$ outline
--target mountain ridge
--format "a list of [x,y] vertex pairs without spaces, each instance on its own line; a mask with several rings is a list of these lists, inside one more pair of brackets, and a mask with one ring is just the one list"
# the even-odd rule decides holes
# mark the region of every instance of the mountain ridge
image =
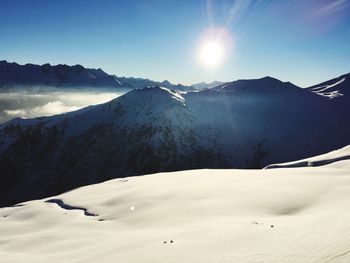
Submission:
[[193,84],[191,86],[198,90],[203,89],[212,88],[219,85],[224,83],[225,82],[218,81],[214,81],[209,83],[203,82],[201,82]]
[[86,68],[79,64],[70,66],[65,64],[52,65],[48,63],[40,65],[29,63],[22,65],[15,62],[8,62],[5,60],[0,60],[0,89],[17,88],[25,88],[38,86],[43,87],[70,88],[85,88],[127,88],[134,89],[141,88],[148,86],[162,85],[171,88],[181,90],[192,90],[191,87],[178,84],[173,84],[166,80],[160,82],[142,78],[124,77],[120,77],[108,74],[100,68],[96,69],[92,68]]

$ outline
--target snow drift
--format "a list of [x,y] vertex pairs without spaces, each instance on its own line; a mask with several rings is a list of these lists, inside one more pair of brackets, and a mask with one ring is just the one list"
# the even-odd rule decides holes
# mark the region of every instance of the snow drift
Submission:
[[272,164],[265,167],[264,169],[278,168],[297,167],[311,167],[327,165],[329,164],[336,163],[339,165],[339,162],[344,161],[350,160],[350,146],[349,146],[344,147],[344,148],[327,153],[319,156],[308,158],[301,160],[279,164]]
[[5,263],[22,261],[39,263],[44,262],[78,262],[89,261],[105,263],[112,262],[130,263],[147,262],[223,262],[284,262],[288,263],[311,262],[350,262],[350,213],[348,206],[350,199],[350,161],[343,161],[343,165],[339,166],[332,164],[320,167],[291,168],[264,170],[200,170],[157,174],[113,180],[103,183],[80,188],[62,195],[20,204],[11,207],[0,209],[0,240],[1,262]]

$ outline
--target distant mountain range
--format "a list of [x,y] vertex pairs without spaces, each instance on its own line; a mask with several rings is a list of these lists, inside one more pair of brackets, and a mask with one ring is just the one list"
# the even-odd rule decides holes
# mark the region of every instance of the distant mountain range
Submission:
[[[321,154],[350,144],[350,103],[343,103],[344,99],[349,98],[349,74],[304,90],[288,82],[283,82],[270,77],[252,80],[240,80],[219,85],[215,87],[194,92],[183,92],[158,86],[135,90],[104,104],[89,107],[67,114],[31,119],[15,119],[0,126],[0,205],[4,206],[26,200],[57,194],[76,187],[113,178],[167,171],[202,168],[260,168],[273,163],[281,163]],[[339,91],[343,96],[333,96],[331,100],[321,90],[320,86]]]
[[225,82],[216,81],[214,81],[210,83],[202,82],[191,85],[193,88],[198,89],[205,89],[212,88],[219,85],[223,84]]
[[80,65],[71,66],[65,65],[57,65],[53,66],[49,64],[40,65],[30,64],[20,65],[16,63],[10,63],[6,61],[0,61],[0,89],[13,88],[53,87],[62,88],[126,88],[135,89],[159,85],[169,88],[183,91],[193,90],[193,88],[179,84],[175,85],[166,80],[162,82],[153,81],[148,79],[138,78],[117,77],[117,76],[108,74],[101,69],[96,69],[86,68]]

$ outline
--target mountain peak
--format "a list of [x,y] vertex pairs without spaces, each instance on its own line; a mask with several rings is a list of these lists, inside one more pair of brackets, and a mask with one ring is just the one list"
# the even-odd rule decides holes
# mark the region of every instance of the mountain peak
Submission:
[[196,89],[205,89],[212,88],[219,85],[223,84],[223,82],[218,81],[214,81],[209,83],[204,82],[200,82],[195,84],[190,85]]
[[163,80],[165,81],[161,82],[162,85],[171,85],[171,83],[167,80]]
[[180,102],[181,104],[185,106],[185,98],[181,95],[185,93],[180,91],[179,91],[167,88],[168,87],[158,86],[150,86],[152,87],[147,87],[139,89],[137,89],[126,94],[122,97],[128,98],[127,100],[127,104],[133,103],[136,101],[142,100],[143,102],[147,101],[151,103],[153,101],[155,105],[156,105],[160,106],[159,103],[172,101],[176,102]]
[[282,81],[276,78],[270,76],[266,76],[260,79],[261,80],[271,81],[282,82]]
[[277,89],[275,88],[286,88],[299,89],[301,88],[289,82],[282,82],[281,80],[268,76],[258,79],[242,79],[222,84],[213,88],[213,89],[217,90],[228,91],[236,91],[240,90],[253,91],[253,90],[260,91],[273,91]]

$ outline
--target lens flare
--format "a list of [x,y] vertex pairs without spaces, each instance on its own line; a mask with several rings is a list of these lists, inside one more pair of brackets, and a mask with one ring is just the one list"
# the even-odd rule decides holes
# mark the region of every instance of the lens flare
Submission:
[[223,60],[224,56],[224,48],[222,44],[222,43],[217,42],[213,41],[209,41],[209,42],[203,44],[200,48],[199,55],[201,63],[205,66],[210,67],[215,67],[221,64]]
[[225,28],[219,27],[210,27],[202,33],[201,37],[200,37],[197,49],[198,49],[198,58],[200,65],[209,68],[214,68],[222,65],[229,56],[232,49],[232,38],[229,33]]

